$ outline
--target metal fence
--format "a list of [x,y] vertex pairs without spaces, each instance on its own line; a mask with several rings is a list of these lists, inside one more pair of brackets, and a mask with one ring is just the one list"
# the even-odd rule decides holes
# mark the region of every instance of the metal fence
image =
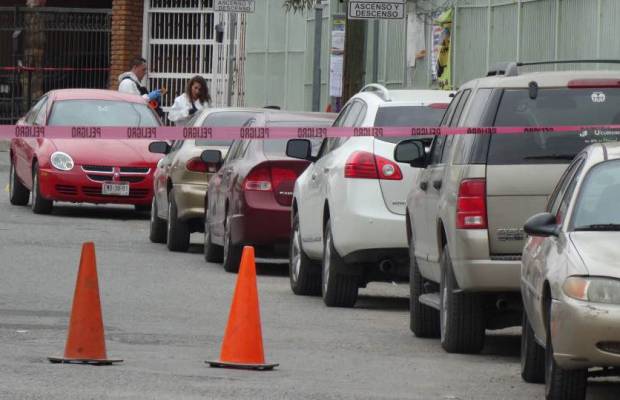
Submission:
[[108,84],[110,57],[111,9],[102,9],[0,7],[0,124],[9,124],[14,122],[25,113],[36,99],[49,90],[64,88],[106,88]]

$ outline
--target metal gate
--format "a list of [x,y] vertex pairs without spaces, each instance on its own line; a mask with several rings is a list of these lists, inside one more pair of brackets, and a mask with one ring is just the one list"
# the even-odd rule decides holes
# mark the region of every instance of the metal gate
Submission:
[[[183,93],[188,80],[195,75],[200,75],[206,79],[212,96],[212,106],[243,105],[243,70],[245,33],[245,17],[237,18],[213,10],[213,0],[145,0],[143,31],[143,52],[149,63],[148,82],[150,88],[166,88],[169,92],[161,99],[164,110],[171,106],[175,97]],[[229,71],[232,70],[232,82],[228,81]]]
[[109,56],[111,23],[111,9],[88,9],[41,7],[36,8],[22,7],[0,7],[0,124],[11,124],[23,115],[37,98],[47,91],[62,88],[107,88],[110,62]]

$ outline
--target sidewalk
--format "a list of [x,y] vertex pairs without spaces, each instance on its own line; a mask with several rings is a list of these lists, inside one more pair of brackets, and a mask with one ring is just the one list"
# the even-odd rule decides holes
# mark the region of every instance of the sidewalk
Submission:
[[10,142],[9,140],[0,140],[0,152],[7,151],[8,151],[9,146]]

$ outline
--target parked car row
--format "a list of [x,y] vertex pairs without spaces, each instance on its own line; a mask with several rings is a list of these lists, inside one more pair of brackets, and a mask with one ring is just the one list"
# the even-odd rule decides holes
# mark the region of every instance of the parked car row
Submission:
[[[533,127],[527,134],[471,134],[400,139],[375,136],[318,139],[150,142],[108,142],[89,150],[88,143],[45,139],[18,139],[11,143],[10,198],[13,204],[27,205],[31,191],[34,212],[51,212],[53,200],[135,204],[138,209],[151,208],[150,241],[166,244],[171,251],[187,251],[192,232],[204,232],[204,255],[207,262],[221,262],[226,271],[237,272],[243,245],[255,246],[259,257],[288,258],[290,286],[295,295],[321,295],[326,306],[354,307],[360,289],[375,281],[410,282],[410,328],[416,337],[436,337],[449,353],[478,353],[483,349],[486,331],[522,326],[521,372],[525,381],[546,383],[546,399],[585,399],[587,376],[620,375],[620,276],[613,260],[619,256],[612,242],[620,228],[616,204],[620,198],[620,157],[619,130],[585,129],[575,132],[549,133],[535,126],[588,126],[620,124],[620,72],[606,71],[520,72],[514,62],[493,69],[488,76],[463,84],[458,91],[389,90],[377,84],[368,85],[348,101],[339,114],[307,113],[255,108],[208,109],[194,115],[190,126],[294,127],[299,126],[370,127],[407,126],[486,127],[512,126]],[[139,99],[111,91],[52,91],[35,105],[19,124],[46,125],[112,125],[157,126],[160,120]],[[75,112],[77,102],[88,113]]]

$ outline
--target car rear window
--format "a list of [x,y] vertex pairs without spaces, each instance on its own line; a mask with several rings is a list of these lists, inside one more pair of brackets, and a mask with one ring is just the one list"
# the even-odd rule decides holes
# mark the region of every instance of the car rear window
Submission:
[[228,147],[232,144],[233,140],[195,140],[195,145],[199,147],[211,146]]
[[47,125],[54,126],[119,126],[142,127],[153,127],[161,125],[154,113],[150,110],[146,104],[119,101],[103,100],[63,100],[61,101],[55,101]]
[[[505,90],[501,98],[494,126],[552,126],[620,124],[620,88],[602,89],[541,88],[534,99],[530,98],[529,89],[515,89]],[[591,143],[620,140],[620,131],[612,131],[596,129],[561,133],[538,133],[492,135],[488,155],[487,163],[492,165],[525,164],[569,163],[574,156]]]
[[[437,105],[417,106],[407,106],[385,107],[380,107],[375,118],[374,126],[381,127],[409,127],[418,126],[423,127],[439,125],[447,107],[447,104],[435,104]],[[403,138],[387,137],[377,138],[377,139],[393,143],[399,143]]]

